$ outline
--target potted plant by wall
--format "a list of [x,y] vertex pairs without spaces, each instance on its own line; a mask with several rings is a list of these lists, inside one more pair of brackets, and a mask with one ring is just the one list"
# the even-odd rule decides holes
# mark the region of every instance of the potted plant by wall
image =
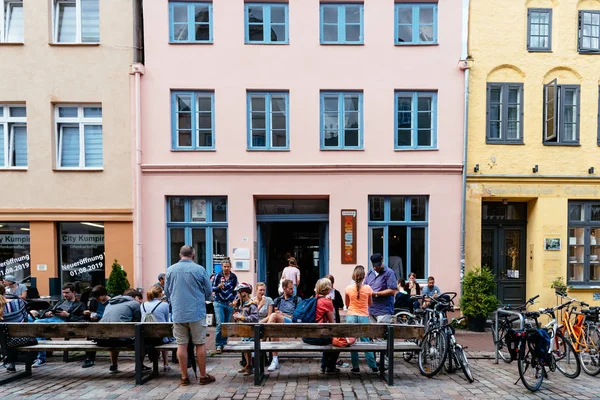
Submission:
[[468,272],[463,279],[463,291],[460,303],[462,313],[467,317],[469,330],[480,332],[485,331],[485,326],[488,316],[496,310],[499,304],[496,294],[496,285],[494,276],[488,268],[484,267],[482,268],[476,268]]
[[551,284],[551,288],[555,290],[555,292],[558,292],[565,295],[567,294],[568,287],[563,278],[564,277],[558,277],[552,281]]
[[130,288],[130,284],[127,278],[127,274],[119,263],[117,259],[115,259],[112,265],[112,269],[108,280],[106,284],[106,290],[111,296],[122,295],[124,291]]

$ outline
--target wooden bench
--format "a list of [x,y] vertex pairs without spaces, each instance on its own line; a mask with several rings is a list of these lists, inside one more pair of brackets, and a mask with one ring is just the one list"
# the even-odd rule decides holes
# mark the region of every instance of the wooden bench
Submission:
[[[46,338],[61,340],[41,341],[36,345],[15,348],[21,352],[26,352],[25,371],[10,376],[0,381],[0,385],[32,375],[32,364],[37,352],[44,351],[89,351],[104,352],[114,350],[135,352],[135,383],[140,385],[153,378],[158,376],[158,356],[153,362],[152,371],[144,373],[142,367],[147,340],[172,336],[172,323],[163,323],[159,322],[147,323],[132,322],[128,323],[102,323],[76,322],[74,323],[5,323],[8,330],[8,337]],[[134,346],[112,347],[99,346],[91,340],[85,340],[80,338],[98,338],[107,339],[134,338]],[[0,346],[5,355],[7,348],[7,338],[4,328],[0,325]],[[172,350],[177,347],[172,344],[154,346],[158,350]]]
[[[384,365],[384,358],[387,354],[389,361],[387,376],[383,368],[380,368],[380,377],[387,381],[388,385],[393,386],[394,364],[393,366],[394,352],[417,351],[421,349],[413,342],[396,341],[399,339],[423,339],[424,331],[423,326],[407,325],[363,324],[263,324],[227,323],[222,325],[222,335],[228,337],[253,338],[255,342],[228,342],[223,351],[229,352],[254,351],[254,385],[261,385],[265,378],[264,370],[263,353],[275,351],[288,352],[320,352],[327,351],[350,352],[374,352],[380,354],[380,365]],[[260,339],[277,338],[281,339],[302,338],[329,338],[331,337],[361,337],[375,339],[384,339],[383,341],[367,342],[358,342],[350,347],[341,348],[330,345],[320,346],[306,344],[301,341],[286,341],[264,342]]]

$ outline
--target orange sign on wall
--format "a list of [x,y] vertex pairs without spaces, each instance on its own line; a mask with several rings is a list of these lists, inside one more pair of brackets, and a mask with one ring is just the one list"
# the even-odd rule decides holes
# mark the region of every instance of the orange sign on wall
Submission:
[[356,210],[341,210],[342,222],[341,230],[342,234],[342,264],[356,264],[357,258],[356,222],[357,212]]

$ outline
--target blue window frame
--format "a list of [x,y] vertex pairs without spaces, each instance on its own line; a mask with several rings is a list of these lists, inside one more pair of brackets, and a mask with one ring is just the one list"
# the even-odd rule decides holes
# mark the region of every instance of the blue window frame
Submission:
[[171,43],[213,43],[212,12],[212,3],[182,2],[171,2],[169,5],[169,31]]
[[395,125],[396,129],[395,140],[395,149],[432,149],[437,147],[437,93],[433,92],[396,92],[395,101]]
[[418,279],[427,279],[428,272],[428,196],[386,196],[377,195],[369,197],[369,242],[370,250],[369,254],[382,253],[387,266],[391,265],[394,257],[400,257],[403,267],[403,274],[402,278],[406,279],[411,272],[415,272]]
[[438,40],[437,4],[396,4],[395,13],[395,43],[398,45],[417,44],[415,45],[432,44],[437,44]]
[[288,4],[277,4],[247,3],[245,6],[245,43],[256,44],[289,44],[289,31]]
[[289,105],[289,96],[287,92],[247,92],[247,105],[248,115],[247,119],[248,131],[248,150],[289,150],[289,119],[288,115]]
[[179,252],[182,245],[191,245],[196,251],[196,262],[205,267],[209,273],[213,273],[213,256],[218,255],[228,255],[228,246],[227,197],[168,197],[166,206],[167,210],[167,266],[174,264],[179,261]]
[[172,149],[177,150],[215,150],[214,122],[214,92],[206,91],[176,91],[172,93]]
[[321,92],[321,150],[363,150],[363,96],[362,92]]
[[363,20],[364,8],[364,4],[321,4],[321,13],[320,36],[322,44],[363,44],[364,40],[364,24]]

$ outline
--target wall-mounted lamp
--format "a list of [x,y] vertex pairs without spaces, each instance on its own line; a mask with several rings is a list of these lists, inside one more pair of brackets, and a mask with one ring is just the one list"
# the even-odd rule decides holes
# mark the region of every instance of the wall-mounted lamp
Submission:
[[476,164],[474,168],[474,172],[476,173],[479,172],[479,164]]
[[590,174],[594,174],[594,167],[590,167],[588,170],[589,175]]
[[538,165],[535,165],[532,170],[534,172],[532,173],[537,173],[538,171]]

